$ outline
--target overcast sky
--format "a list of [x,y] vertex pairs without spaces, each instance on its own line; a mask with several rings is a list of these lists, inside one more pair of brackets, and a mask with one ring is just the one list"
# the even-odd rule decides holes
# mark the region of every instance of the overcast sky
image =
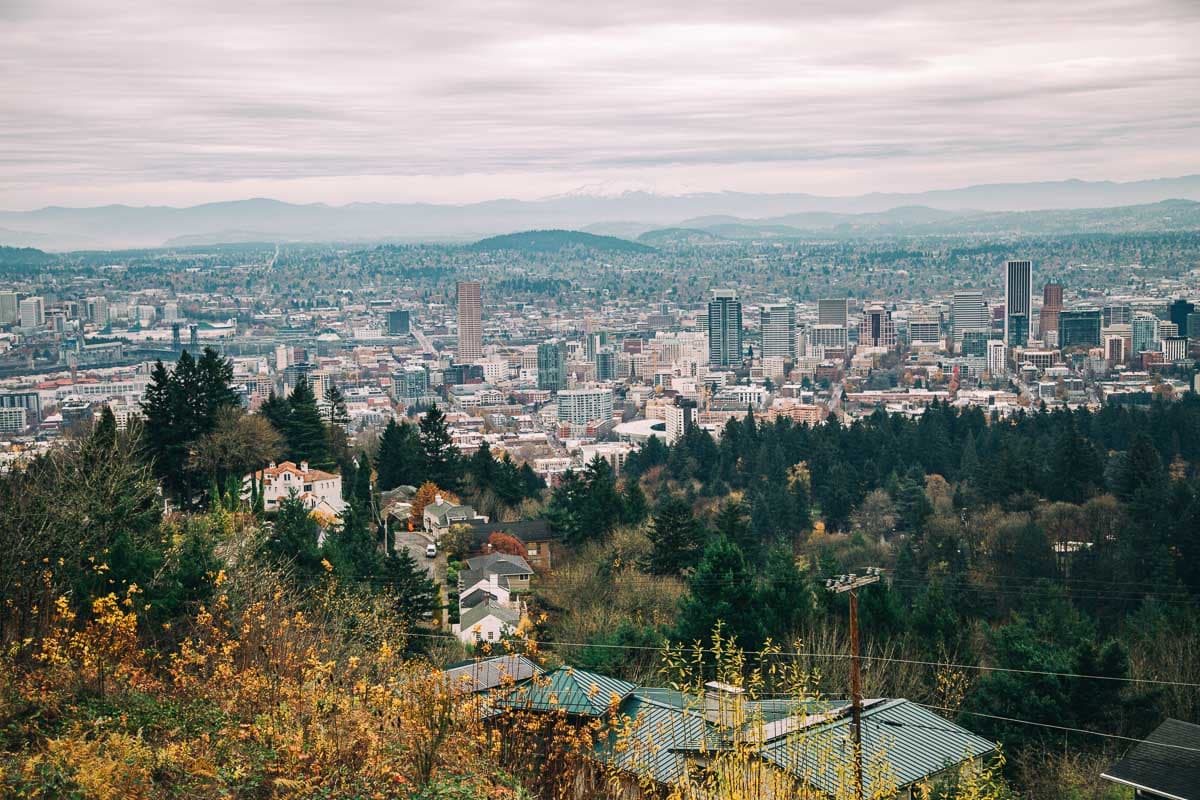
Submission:
[[840,194],[946,188],[974,183],[1071,178],[1128,180],[1200,172],[1200,0],[945,0],[777,0],[705,4],[683,0],[415,2],[400,0],[0,0],[0,208],[126,203],[183,205],[257,195],[296,201],[412,200],[457,201],[641,188],[667,193],[729,189]]

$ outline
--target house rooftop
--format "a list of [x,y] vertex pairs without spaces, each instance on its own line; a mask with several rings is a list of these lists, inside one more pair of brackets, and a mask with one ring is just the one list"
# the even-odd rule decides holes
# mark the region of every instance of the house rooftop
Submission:
[[1100,777],[1153,795],[1178,800],[1200,800],[1200,725],[1168,718],[1142,741],[1129,750],[1122,759],[1107,769]]

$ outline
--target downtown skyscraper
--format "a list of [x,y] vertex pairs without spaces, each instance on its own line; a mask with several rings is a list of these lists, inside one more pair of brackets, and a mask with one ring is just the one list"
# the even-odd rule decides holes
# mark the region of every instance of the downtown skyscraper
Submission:
[[711,367],[728,368],[740,366],[742,362],[743,345],[742,306],[735,289],[714,289],[708,307],[709,363]]
[[1029,341],[1032,304],[1032,262],[1027,260],[1008,260],[1004,266],[1004,343],[1010,347],[1026,347]]
[[458,281],[457,286],[458,337],[457,359],[461,363],[472,363],[482,358],[481,288],[480,281]]
[[794,360],[796,356],[796,307],[790,303],[765,304],[761,310],[761,330],[762,342],[759,356],[766,357],[777,357]]

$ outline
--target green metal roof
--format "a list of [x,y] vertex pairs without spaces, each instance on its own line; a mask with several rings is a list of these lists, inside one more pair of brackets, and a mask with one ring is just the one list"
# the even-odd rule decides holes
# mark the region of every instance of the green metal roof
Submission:
[[496,698],[494,704],[498,706],[546,711],[560,711],[570,714],[590,716],[602,716],[632,693],[637,686],[625,681],[570,667],[561,667],[546,675],[530,681]]
[[[864,760],[871,777],[881,778],[883,773],[899,787],[907,786],[968,760],[991,753],[996,748],[994,744],[910,701],[898,699],[881,702],[863,710],[862,736]],[[798,778],[831,794],[835,793],[849,772],[853,754],[850,716],[843,714],[832,720],[801,730],[770,743],[763,749],[765,758]]]

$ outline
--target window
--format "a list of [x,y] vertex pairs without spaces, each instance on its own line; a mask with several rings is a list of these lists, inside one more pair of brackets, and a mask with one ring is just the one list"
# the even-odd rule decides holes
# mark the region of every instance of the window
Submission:
[[489,641],[494,640],[495,636],[495,631],[488,631],[487,636],[487,637]]

